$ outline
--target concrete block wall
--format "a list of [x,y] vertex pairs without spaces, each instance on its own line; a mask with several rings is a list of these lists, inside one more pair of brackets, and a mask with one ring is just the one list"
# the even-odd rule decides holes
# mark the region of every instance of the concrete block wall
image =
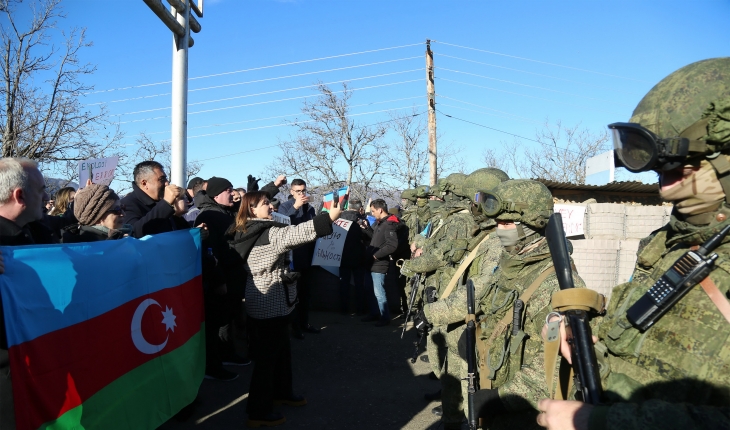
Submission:
[[579,274],[589,287],[609,297],[614,286],[626,282],[630,279],[636,260],[636,253],[641,239],[647,236],[653,231],[668,223],[672,208],[668,206],[637,206],[607,203],[596,203],[587,205],[584,220],[584,239],[570,239],[574,250],[572,256]]

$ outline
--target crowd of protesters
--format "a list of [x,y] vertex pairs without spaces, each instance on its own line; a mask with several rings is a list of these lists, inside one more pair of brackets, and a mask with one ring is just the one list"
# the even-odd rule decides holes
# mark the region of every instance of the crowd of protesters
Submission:
[[[203,294],[206,316],[206,378],[227,381],[237,379],[238,373],[224,369],[228,365],[245,366],[254,363],[247,405],[248,425],[254,427],[278,425],[286,419],[273,408],[275,403],[301,406],[307,403],[305,398],[293,392],[290,338],[303,339],[306,333],[319,334],[321,329],[309,323],[310,300],[319,278],[312,264],[316,238],[332,234],[334,221],[340,218],[354,222],[347,234],[340,270],[340,312],[349,314],[351,282],[355,285],[355,311],[379,327],[391,323],[385,290],[386,275],[403,249],[407,250],[407,232],[397,216],[389,213],[386,202],[376,198],[366,209],[360,200],[352,200],[344,212],[337,204],[318,215],[310,202],[306,184],[301,178],[291,181],[289,198],[280,202],[274,198],[288,179],[282,175],[259,189],[259,180],[250,175],[247,188],[235,188],[229,180],[219,177],[191,179],[185,188],[170,183],[163,166],[155,161],[145,161],[133,168],[132,191],[122,197],[105,185],[88,182],[79,191],[69,186],[58,190],[52,198],[47,193],[44,179],[35,162],[25,159],[2,158],[0,162],[0,246],[88,242],[136,238],[192,228],[201,228],[201,247]],[[14,428],[10,373],[4,326],[0,334],[0,428]],[[250,358],[237,355],[233,339],[238,336],[247,342]],[[271,214],[276,211],[289,218],[290,224],[275,222]],[[0,254],[0,273],[4,272],[4,263]],[[0,325],[4,321],[0,305]],[[189,414],[194,404],[186,408]]]

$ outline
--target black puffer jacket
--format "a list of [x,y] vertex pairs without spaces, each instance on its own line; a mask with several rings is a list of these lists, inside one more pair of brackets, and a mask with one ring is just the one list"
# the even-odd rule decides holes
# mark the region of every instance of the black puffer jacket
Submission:
[[371,271],[378,273],[387,273],[391,255],[395,253],[398,249],[399,243],[398,239],[400,231],[404,226],[395,215],[391,215],[379,221],[372,227],[372,230],[368,229],[372,234],[370,244],[367,249],[367,253],[373,261]]

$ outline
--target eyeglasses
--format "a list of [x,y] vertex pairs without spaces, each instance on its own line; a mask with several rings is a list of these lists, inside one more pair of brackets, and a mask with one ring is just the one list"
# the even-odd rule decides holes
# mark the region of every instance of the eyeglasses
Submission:
[[125,207],[126,206],[122,205],[119,207],[110,209],[107,213],[111,213],[115,215],[123,215],[124,209],[125,211]]
[[168,182],[169,181],[167,176],[162,176],[158,178],[158,181],[163,184]]
[[292,193],[302,194],[306,194],[307,190],[305,189],[307,188],[300,190],[291,190]]

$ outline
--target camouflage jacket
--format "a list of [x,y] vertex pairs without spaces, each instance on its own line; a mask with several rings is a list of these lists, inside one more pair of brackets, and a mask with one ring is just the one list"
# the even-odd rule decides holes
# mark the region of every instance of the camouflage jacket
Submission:
[[[540,238],[525,247],[520,253],[513,255],[504,252],[498,268],[484,294],[479,300],[478,306],[483,314],[480,320],[480,340],[486,343],[486,357],[480,356],[480,372],[487,372],[487,377],[492,380],[492,388],[498,389],[500,398],[508,411],[523,411],[535,408],[539,400],[548,397],[548,388],[545,381],[544,354],[541,332],[547,315],[551,310],[551,296],[560,289],[554,273],[550,274],[540,285],[526,302],[523,314],[523,326],[519,336],[511,337],[511,314],[509,326],[500,331],[493,337],[497,325],[510,310],[514,302],[542,273],[553,265],[546,239]],[[575,276],[575,287],[584,289],[585,285],[579,277]]]
[[[654,284],[690,246],[702,243],[730,222],[703,228],[693,227],[673,217],[669,224],[642,241],[631,281],[614,288],[606,317],[599,323],[597,333],[608,349],[604,357],[609,366],[608,376],[604,378],[605,395],[608,405],[595,407],[590,418],[590,429],[619,428],[627,430],[651,428],[716,429],[730,427],[730,326],[700,286],[695,287],[650,328],[643,333],[632,327],[626,318],[626,310]],[[730,286],[730,236],[715,251],[719,257],[709,277],[726,297]]]
[[[475,290],[475,297],[480,297],[484,294],[486,286],[491,285],[491,279],[497,268],[503,249],[499,238],[492,234],[490,238],[481,244],[477,251],[478,255],[472,263],[468,272],[468,277],[474,282]],[[464,322],[467,313],[466,292],[466,285],[459,285],[450,295],[443,300],[439,300],[424,306],[424,312],[429,322],[435,325],[443,325]]]
[[474,242],[474,238],[480,235],[480,227],[469,212],[465,212],[463,205],[442,208],[432,220],[432,236],[427,239],[424,238],[416,241],[423,251],[422,255],[405,263],[405,272],[420,273],[426,273],[433,272],[445,267],[455,267],[464,257],[467,251],[477,246],[479,242]]
[[431,217],[431,212],[429,206],[419,207],[414,204],[404,211],[402,219],[409,229],[409,243],[413,243],[415,237],[424,229],[425,229]]

